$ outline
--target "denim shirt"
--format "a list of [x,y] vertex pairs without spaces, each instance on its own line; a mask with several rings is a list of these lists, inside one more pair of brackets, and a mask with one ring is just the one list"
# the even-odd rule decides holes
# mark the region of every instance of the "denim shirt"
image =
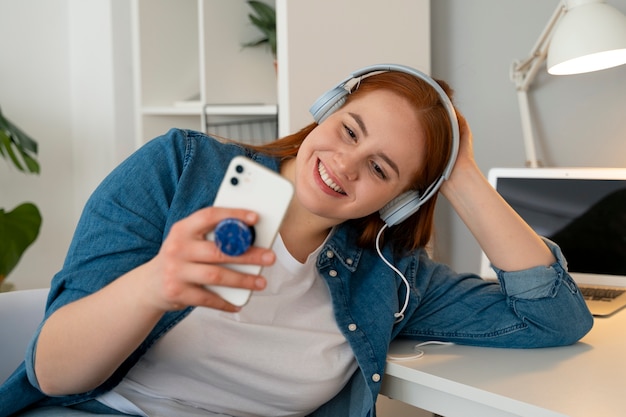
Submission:
[[[334,229],[317,260],[317,268],[330,290],[337,325],[349,342],[358,364],[357,370],[340,393],[313,413],[312,416],[375,416],[375,404],[384,373],[388,347],[393,338],[402,337],[496,347],[527,348],[573,344],[592,328],[592,318],[575,284],[566,271],[566,264],[558,247],[551,242],[545,241],[558,261],[552,265],[514,272],[496,270],[499,282],[487,282],[472,274],[457,274],[446,266],[432,261],[423,248],[397,257],[389,246],[382,247],[383,253],[406,277],[411,287],[408,307],[403,320],[396,324],[394,314],[401,309],[406,295],[404,283],[379,257],[374,248],[362,248],[355,243],[360,231],[347,222]],[[53,277],[45,318],[62,306],[94,292],[155,256],[173,224],[201,208],[211,205],[228,164],[234,155],[245,155],[274,170],[279,170],[279,161],[234,144],[225,144],[198,132],[173,129],[166,134],[149,142],[116,168],[97,188],[86,205],[78,225],[62,270]],[[166,313],[139,347],[104,384],[90,392],[62,397],[47,397],[39,391],[34,369],[35,336],[28,349],[25,361],[0,389],[0,417],[9,415],[30,405],[73,405],[78,408],[95,410],[99,404],[92,399],[113,388],[153,344],[193,309]]]

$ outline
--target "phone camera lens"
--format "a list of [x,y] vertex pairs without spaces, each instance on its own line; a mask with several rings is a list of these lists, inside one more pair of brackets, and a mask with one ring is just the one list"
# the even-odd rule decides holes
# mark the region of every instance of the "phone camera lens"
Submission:
[[236,168],[235,167],[237,173],[242,173],[244,171],[244,167],[241,165],[237,165]]
[[234,186],[238,185],[239,180],[237,179],[239,178],[233,177],[230,180],[231,184]]

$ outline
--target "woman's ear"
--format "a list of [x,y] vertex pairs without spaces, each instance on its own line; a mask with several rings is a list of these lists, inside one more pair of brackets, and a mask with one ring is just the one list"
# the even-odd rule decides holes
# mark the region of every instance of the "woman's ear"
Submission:
[[348,92],[345,88],[338,86],[326,92],[310,107],[310,111],[316,123],[320,124],[345,103]]
[[419,191],[412,190],[403,193],[396,197],[379,210],[380,217],[389,227],[400,223],[418,211],[420,207],[423,203],[420,197]]

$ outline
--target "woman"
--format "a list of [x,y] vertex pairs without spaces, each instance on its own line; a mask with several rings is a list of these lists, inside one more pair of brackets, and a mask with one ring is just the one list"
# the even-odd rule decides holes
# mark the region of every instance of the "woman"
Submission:
[[[440,189],[475,236],[498,272],[500,284],[486,282],[471,274],[458,274],[430,260],[424,248],[431,234],[436,195],[400,225],[385,228],[378,211],[407,190],[423,192],[443,174],[453,149],[450,120],[438,93],[422,78],[400,71],[387,71],[360,78],[343,105],[323,120],[270,145],[255,147],[221,143],[198,132],[173,130],[149,143],[123,163],[101,184],[87,204],[62,270],[54,277],[45,322],[28,350],[26,362],[0,390],[0,415],[8,415],[29,406],[35,409],[22,415],[68,415],[72,412],[161,416],[373,416],[390,340],[400,336],[486,346],[525,348],[573,344],[592,327],[592,318],[566,269],[559,247],[537,236],[491,188],[473,161],[471,132],[464,119],[460,118],[461,141],[453,172]],[[240,257],[229,258],[203,237],[220,221],[231,216],[253,225],[257,219],[255,212],[210,207],[227,164],[236,155],[245,155],[279,172],[295,185],[295,194],[273,249],[252,248]],[[217,284],[255,290],[247,305],[240,308],[226,302],[204,286]],[[220,266],[228,261],[264,265],[263,276],[248,276]]]

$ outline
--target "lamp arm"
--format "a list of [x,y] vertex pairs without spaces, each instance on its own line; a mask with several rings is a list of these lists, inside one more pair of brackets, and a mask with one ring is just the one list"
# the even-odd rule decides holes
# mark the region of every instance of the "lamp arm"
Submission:
[[511,67],[511,72],[510,76],[512,81],[516,84],[517,89],[528,90],[541,66],[545,62],[549,45],[554,29],[559,21],[564,15],[567,9],[564,0],[561,0],[547,24],[527,58],[521,61],[514,61]]
[[526,159],[526,166],[528,167],[535,168],[541,166],[537,158],[535,147],[535,143],[532,126],[532,122],[530,114],[527,90],[518,90],[517,92],[519,111],[520,109],[520,116],[522,127]]
[[561,0],[557,6],[553,14],[527,58],[522,61],[514,61],[511,67],[510,77],[511,81],[515,83],[516,87],[526,155],[526,165],[533,168],[538,167],[539,163],[537,159],[535,148],[535,142],[528,98],[528,90],[535,78],[541,66],[546,60],[548,49],[552,34],[558,22],[566,12],[566,6],[563,0]]

